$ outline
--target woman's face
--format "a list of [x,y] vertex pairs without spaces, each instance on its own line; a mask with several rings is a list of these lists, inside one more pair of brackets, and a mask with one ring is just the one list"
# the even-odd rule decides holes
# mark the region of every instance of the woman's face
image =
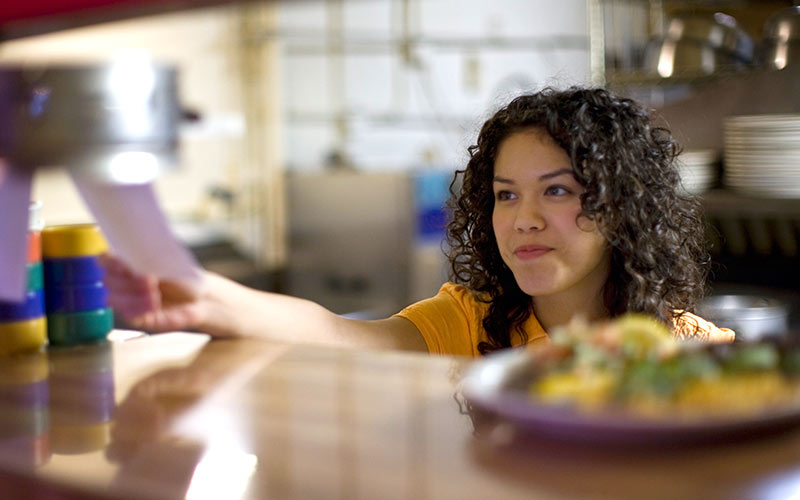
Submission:
[[562,295],[565,300],[586,300],[598,297],[608,276],[610,253],[605,240],[598,230],[595,223],[584,217],[578,218],[581,211],[580,196],[585,190],[574,176],[568,154],[546,133],[536,128],[512,134],[500,144],[494,167],[493,189],[494,193],[493,226],[498,247],[503,260],[513,273],[519,287],[528,295],[537,297]]

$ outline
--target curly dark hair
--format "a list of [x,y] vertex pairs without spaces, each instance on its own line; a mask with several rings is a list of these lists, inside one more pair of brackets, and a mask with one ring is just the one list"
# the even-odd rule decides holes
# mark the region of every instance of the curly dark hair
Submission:
[[482,354],[511,346],[510,335],[513,328],[527,341],[522,325],[532,312],[532,299],[520,289],[512,273],[501,258],[492,224],[494,163],[501,143],[513,133],[537,128],[546,131],[570,157],[575,177],[586,190],[581,196],[582,215],[594,221],[611,248],[610,273],[604,288],[604,303],[611,318],[626,312],[647,312],[668,325],[685,311],[692,311],[704,293],[710,258],[706,250],[701,205],[696,199],[680,190],[680,178],[673,161],[680,151],[668,130],[652,125],[649,113],[633,100],[616,96],[606,90],[574,87],[565,90],[545,89],[539,92],[518,97],[497,112],[483,125],[475,145],[468,147],[470,158],[465,168],[457,171],[450,186],[452,218],[447,227],[448,256],[450,261],[450,280],[469,287],[481,300],[491,303],[483,324],[489,340],[476,346]]

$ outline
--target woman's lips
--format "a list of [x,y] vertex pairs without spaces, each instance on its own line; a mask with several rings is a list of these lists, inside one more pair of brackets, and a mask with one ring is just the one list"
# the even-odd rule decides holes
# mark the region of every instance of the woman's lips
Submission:
[[522,260],[526,260],[533,259],[537,258],[547,253],[552,250],[552,248],[543,246],[533,245],[527,245],[516,248],[513,252],[516,257]]

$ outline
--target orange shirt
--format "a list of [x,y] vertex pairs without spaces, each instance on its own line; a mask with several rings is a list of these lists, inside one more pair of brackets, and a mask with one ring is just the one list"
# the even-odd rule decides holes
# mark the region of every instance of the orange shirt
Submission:
[[[479,301],[471,291],[463,286],[450,283],[445,283],[434,297],[420,301],[407,307],[395,315],[410,320],[424,337],[429,352],[437,354],[462,355],[476,357],[480,355],[477,349],[478,342],[489,340],[482,324],[490,304]],[[712,342],[728,342],[733,340],[735,334],[732,330],[718,328],[711,323],[691,313],[685,313],[676,324],[676,335],[681,338],[695,337],[700,340]],[[529,343],[545,340],[549,338],[535,315],[531,314],[522,327],[527,334]],[[522,341],[518,333],[514,331],[511,335],[512,346],[521,346]]]

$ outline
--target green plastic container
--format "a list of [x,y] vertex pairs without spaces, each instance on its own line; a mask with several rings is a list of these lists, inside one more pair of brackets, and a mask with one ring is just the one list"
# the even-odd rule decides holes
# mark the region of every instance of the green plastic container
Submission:
[[113,313],[110,307],[91,311],[59,314],[55,313],[47,315],[48,338],[51,346],[70,346],[93,343],[104,341],[113,328]]

